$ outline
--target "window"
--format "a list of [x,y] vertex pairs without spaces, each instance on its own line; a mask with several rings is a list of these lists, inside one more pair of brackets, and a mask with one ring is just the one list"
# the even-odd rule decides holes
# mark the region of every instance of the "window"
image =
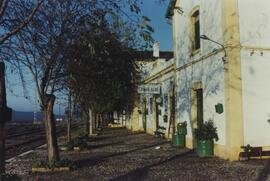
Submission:
[[193,51],[200,49],[200,25],[199,10],[195,11],[192,15],[192,37],[193,41],[192,39],[193,44],[192,49],[193,47]]

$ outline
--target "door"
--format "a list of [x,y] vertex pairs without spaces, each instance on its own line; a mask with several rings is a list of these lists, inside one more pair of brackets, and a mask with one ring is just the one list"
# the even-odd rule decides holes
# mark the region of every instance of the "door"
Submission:
[[197,127],[200,127],[203,123],[203,89],[198,89],[196,90],[197,106]]

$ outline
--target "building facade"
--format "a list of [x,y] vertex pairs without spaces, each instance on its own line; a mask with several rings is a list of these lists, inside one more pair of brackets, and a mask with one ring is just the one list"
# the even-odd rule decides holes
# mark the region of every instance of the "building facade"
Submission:
[[143,130],[152,135],[161,126],[166,128],[165,135],[169,138],[177,123],[187,121],[187,129],[186,144],[188,148],[196,148],[196,140],[194,136],[194,129],[203,122],[212,120],[217,128],[219,139],[215,144],[214,149],[215,155],[225,159],[237,160],[242,146],[249,144],[253,146],[259,146],[266,150],[270,150],[270,85],[267,81],[270,77],[270,1],[262,0],[217,0],[213,1],[205,0],[171,0],[167,13],[167,18],[171,19],[173,30],[174,58],[169,60],[162,59],[157,53],[155,61],[144,63],[141,68],[143,75],[142,86],[158,85],[161,91],[157,93],[139,93],[130,122],[130,127],[134,130]]
[[155,44],[153,54],[150,61],[149,60],[145,60],[137,62],[138,66],[140,67],[141,77],[141,82],[139,86],[138,94],[136,100],[133,112],[131,115],[130,120],[129,119],[126,127],[134,131],[144,131],[150,134],[154,134],[158,127],[162,127],[164,128],[163,132],[167,138],[171,129],[169,129],[171,114],[171,100],[173,93],[175,66],[175,62],[172,57],[173,57],[173,52],[159,52],[158,45]]
[[[270,125],[268,121],[270,114],[270,87],[267,81],[270,77],[270,33],[270,3],[265,0],[260,0],[256,1],[250,0],[217,0],[213,1],[205,0],[172,0],[166,16],[172,19],[174,46],[176,98],[175,110],[176,114],[176,122],[188,121],[187,147],[192,148],[196,147],[196,141],[194,137],[194,129],[203,121],[213,120],[218,130],[219,141],[215,142],[215,154],[220,157],[227,159],[234,160],[238,159],[238,155],[241,150],[241,146],[249,144],[252,146],[261,146],[266,150],[270,145]],[[223,111],[216,111],[217,107]]]

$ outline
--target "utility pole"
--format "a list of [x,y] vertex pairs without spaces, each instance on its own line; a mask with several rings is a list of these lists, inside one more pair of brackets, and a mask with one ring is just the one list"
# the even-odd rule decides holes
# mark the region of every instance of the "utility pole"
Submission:
[[0,62],[0,181],[3,181],[5,176],[5,123],[12,120],[11,119],[12,109],[11,109],[7,107],[6,98],[5,78],[5,66],[4,62]]

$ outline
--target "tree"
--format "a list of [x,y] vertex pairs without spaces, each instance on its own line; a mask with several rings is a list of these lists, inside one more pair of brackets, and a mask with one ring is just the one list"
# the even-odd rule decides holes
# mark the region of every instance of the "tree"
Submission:
[[[110,26],[120,27],[129,24],[130,28],[136,35],[140,35],[145,40],[149,40],[152,29],[148,24],[149,20],[140,14],[137,0],[118,0],[114,1],[108,0],[79,0],[75,1],[71,0],[45,0],[36,13],[31,22],[25,28],[10,39],[9,40],[9,47],[4,47],[1,51],[6,53],[1,55],[3,59],[7,60],[13,65],[17,67],[21,70],[28,70],[32,75],[37,91],[41,109],[44,115],[48,153],[48,162],[59,161],[59,156],[53,110],[55,99],[55,93],[63,88],[63,80],[70,79],[71,74],[64,69],[67,62],[66,56],[69,51],[71,46],[82,28],[88,24],[83,24],[84,19],[101,20],[97,18],[102,16],[112,20],[124,20],[122,21],[110,21],[115,23]],[[127,30],[118,28],[116,33],[124,35]],[[135,39],[137,47],[145,44],[142,40]],[[125,7],[128,3],[131,11],[128,13],[125,12]],[[126,41],[127,36],[123,36],[121,41]],[[23,21],[19,17],[15,23]],[[14,24],[10,24],[7,28],[11,29]],[[94,82],[99,77],[92,77]],[[23,14],[28,13],[24,10]],[[138,16],[132,16],[133,13]],[[107,66],[106,71],[110,69]],[[94,90],[99,92],[99,89]],[[126,16],[124,19],[122,15]],[[102,37],[95,37],[98,39]]]
[[[30,22],[43,1],[44,0],[40,0],[35,3],[24,0],[20,1],[6,0],[2,0],[0,3],[0,47],[9,47],[5,43],[10,37],[16,34],[26,26]],[[5,122],[10,119],[3,115],[0,122],[0,151],[0,180],[4,180],[5,168]],[[1,64],[1,89],[0,93],[1,101],[0,99],[1,105],[1,114],[6,115],[8,112],[11,116],[11,109],[7,108],[6,105],[5,81],[4,72],[4,66],[5,68],[4,62],[0,62]],[[23,17],[21,20],[11,26],[8,26],[19,16]],[[28,12],[24,14],[20,14],[22,11],[26,12],[26,8]]]
[[[3,0],[1,1],[0,2],[0,24],[1,30],[0,41],[0,45],[4,43],[7,39],[14,35],[24,28],[32,19],[40,6],[42,4],[43,0],[38,0],[35,4],[31,1],[27,0],[19,0],[21,1],[13,0]],[[12,24],[12,26],[7,26],[10,25],[14,20],[14,18],[18,18],[23,15],[21,14],[22,12],[24,16],[15,24]]]
[[[86,19],[81,23],[86,24],[84,29],[81,29],[80,33],[68,51],[67,58],[67,71],[73,76],[68,82],[68,86],[74,93],[78,100],[80,100],[81,106],[85,113],[89,111],[90,127],[92,129],[93,119],[90,117],[96,117],[100,118],[102,114],[107,114],[113,111],[131,110],[133,106],[133,100],[138,78],[138,74],[134,60],[134,54],[138,52],[132,48],[137,47],[135,42],[137,41],[136,32],[128,28],[131,26],[115,26],[115,24],[123,24],[118,21],[116,22],[107,20],[102,14],[97,22],[90,19]],[[125,41],[120,40],[125,36]],[[151,40],[151,36],[145,39]],[[94,130],[88,129],[90,133]]]

